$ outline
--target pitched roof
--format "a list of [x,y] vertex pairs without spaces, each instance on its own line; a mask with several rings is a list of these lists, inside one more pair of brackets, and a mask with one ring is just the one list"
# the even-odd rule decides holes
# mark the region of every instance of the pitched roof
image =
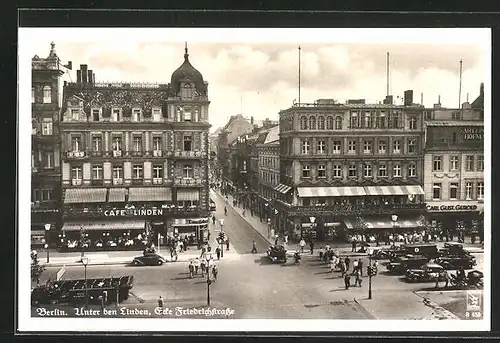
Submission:
[[273,127],[268,130],[266,138],[264,142],[262,143],[266,144],[280,140],[279,139],[279,125]]

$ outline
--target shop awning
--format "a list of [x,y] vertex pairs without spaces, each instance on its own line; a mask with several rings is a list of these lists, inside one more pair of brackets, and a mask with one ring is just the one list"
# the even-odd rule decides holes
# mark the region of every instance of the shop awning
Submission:
[[185,188],[187,189],[178,189],[177,194],[177,201],[199,201],[199,190],[197,189],[191,189]]
[[[389,218],[382,217],[380,218],[365,218],[364,221],[369,229],[393,229],[393,221]],[[419,218],[411,218],[409,219],[399,219],[396,223],[396,228],[404,229],[415,228],[419,228]],[[353,221],[349,220],[344,220],[344,223],[348,229],[353,229],[354,225]]]
[[126,189],[124,188],[110,188],[109,191],[108,198],[108,202],[125,202]]
[[171,188],[163,187],[140,187],[136,188],[129,188],[129,197],[128,201],[131,202],[156,201],[171,201],[172,197]]
[[65,190],[64,202],[65,204],[82,203],[106,203],[106,198],[107,188],[71,188]]
[[82,223],[65,223],[63,226],[62,231],[78,231],[82,230],[91,231],[131,230],[141,230],[145,229],[145,221],[141,220],[130,220],[128,221],[112,221],[114,222],[106,221],[98,221],[90,223],[80,224]]
[[370,196],[383,195],[387,196],[402,195],[411,195],[409,194],[421,195],[425,194],[421,186],[415,185],[404,185],[402,186],[365,186],[366,194]]
[[275,187],[274,190],[280,193],[282,193],[284,194],[288,192],[292,187],[285,185],[280,183],[280,184]]
[[298,193],[299,197],[303,198],[308,197],[331,197],[354,196],[362,196],[367,195],[363,187],[298,187]]
[[32,230],[31,233],[32,236],[44,236],[45,234],[45,230]]

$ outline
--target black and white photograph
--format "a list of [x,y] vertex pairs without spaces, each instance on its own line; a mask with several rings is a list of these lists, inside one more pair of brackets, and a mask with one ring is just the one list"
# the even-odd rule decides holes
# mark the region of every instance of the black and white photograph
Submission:
[[19,28],[18,179],[18,314],[20,331],[220,331],[485,331],[490,329],[491,175],[491,37],[489,29],[441,28],[356,29],[146,28]]

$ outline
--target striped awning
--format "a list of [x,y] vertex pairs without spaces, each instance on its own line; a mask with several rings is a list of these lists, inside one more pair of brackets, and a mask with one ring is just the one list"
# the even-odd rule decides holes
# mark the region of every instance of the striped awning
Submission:
[[124,230],[140,230],[145,229],[145,221],[137,220],[130,220],[126,221],[115,221],[111,222],[107,221],[94,222],[85,224],[77,223],[65,223],[62,228],[63,231],[77,231],[84,230],[91,231]]
[[290,186],[285,185],[280,183],[280,184],[275,187],[274,190],[280,193],[286,194],[292,187]]
[[425,194],[421,186],[415,185],[405,185],[401,186],[366,186],[364,187],[366,191],[367,195],[384,195],[388,196],[395,195],[411,195],[409,194],[421,195]]
[[177,192],[177,201],[199,201],[199,190],[197,189],[192,189],[187,188],[183,189],[178,189]]
[[[390,218],[380,217],[378,218],[365,218],[364,221],[366,224],[367,228],[372,229],[392,229],[394,224]],[[419,227],[419,218],[411,218],[409,219],[399,219],[396,223],[396,227],[404,229],[417,228]],[[348,229],[351,229],[355,226],[351,220],[344,220],[344,223]]]
[[109,191],[108,198],[108,202],[125,202],[126,189],[124,188],[110,188]]
[[163,187],[140,187],[136,188],[129,188],[129,197],[128,201],[131,202],[154,201],[172,201],[172,195],[171,188]]
[[65,190],[64,202],[65,204],[82,203],[101,203],[99,202],[106,203],[106,198],[107,188],[71,188]]
[[303,198],[308,197],[331,197],[354,196],[362,196],[367,195],[363,187],[298,187],[298,193],[299,197]]

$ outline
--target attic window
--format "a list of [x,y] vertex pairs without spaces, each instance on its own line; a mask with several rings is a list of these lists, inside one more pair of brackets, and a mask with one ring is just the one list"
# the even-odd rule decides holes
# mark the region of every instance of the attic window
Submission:
[[191,99],[193,96],[193,92],[192,88],[190,84],[183,84],[182,86],[182,90],[181,94],[182,98],[184,98]]

